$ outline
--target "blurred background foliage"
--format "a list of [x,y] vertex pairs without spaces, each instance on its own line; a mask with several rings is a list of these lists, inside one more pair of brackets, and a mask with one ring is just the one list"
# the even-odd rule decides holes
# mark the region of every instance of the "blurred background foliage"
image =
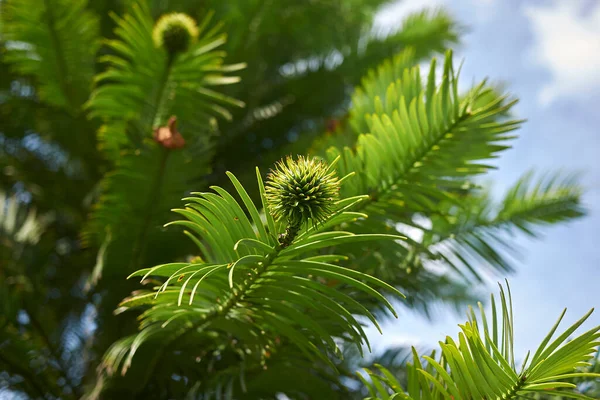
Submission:
[[[329,145],[354,147],[361,130],[359,110],[348,111],[361,103],[361,79],[385,74],[385,68],[417,65],[459,44],[464,27],[442,10],[427,10],[410,16],[392,32],[377,32],[372,21],[385,0],[305,0],[295,1],[253,0],[226,1],[216,0],[1,0],[0,11],[0,398],[77,398],[91,394],[97,383],[96,369],[106,348],[117,339],[137,330],[135,318],[127,314],[112,315],[119,301],[139,286],[124,278],[136,269],[194,255],[191,245],[177,230],[162,228],[172,217],[170,212],[188,192],[206,190],[210,185],[231,186],[224,173],[231,170],[250,189],[255,178],[254,165],[266,172],[283,155],[309,153],[325,157]],[[370,210],[387,216],[359,229],[403,230],[399,223],[422,232],[410,248],[344,249],[358,255],[352,261],[410,295],[407,305],[428,315],[435,304],[458,307],[472,300],[480,273],[512,270],[503,252],[514,247],[499,231],[514,230],[534,234],[537,226],[566,221],[583,215],[576,181],[547,179],[542,186],[525,176],[498,206],[476,184],[458,189],[446,181],[448,193],[460,196],[465,206],[458,210],[449,203],[436,203],[436,212],[420,207],[400,209],[375,201]],[[290,369],[277,369],[277,358],[268,370],[256,369],[247,385],[258,398],[268,398],[292,385],[291,395],[306,399],[363,396],[353,374],[360,362],[349,354],[340,379],[310,365],[290,348],[277,354],[282,360],[298,359],[298,379],[290,384]],[[164,54],[148,51],[148,36],[132,37],[132,18],[143,24],[175,10],[207,23],[195,56],[173,69],[171,78],[162,81]],[[172,157],[151,140],[152,129],[165,125],[171,113],[159,114],[163,93],[180,73],[181,82],[197,78],[194,95],[164,107],[178,117],[187,147]],[[185,392],[194,397],[195,383],[183,371],[172,372],[178,355],[174,355],[169,366],[162,366],[153,373],[166,375],[167,387],[138,387],[134,370],[108,398],[182,398]],[[121,64],[114,60],[125,53],[131,78],[140,77],[128,90],[112,84],[120,77],[104,73]],[[508,117],[511,101],[492,89],[476,100],[486,104],[499,98],[493,121]],[[408,353],[400,348],[378,356],[377,361],[400,374]],[[429,262],[442,263],[456,272],[439,274],[423,267]]]

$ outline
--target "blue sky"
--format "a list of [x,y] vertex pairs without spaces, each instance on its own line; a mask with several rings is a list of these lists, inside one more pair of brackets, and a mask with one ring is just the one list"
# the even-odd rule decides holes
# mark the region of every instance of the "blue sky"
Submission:
[[[525,257],[518,265],[517,273],[509,277],[515,309],[515,358],[521,358],[529,349],[534,350],[564,308],[569,308],[563,323],[572,323],[591,308],[600,306],[600,143],[600,0],[555,0],[551,1],[497,0],[405,0],[385,7],[378,15],[378,24],[384,28],[397,27],[408,13],[427,7],[443,7],[469,30],[455,56],[464,60],[461,76],[463,83],[487,77],[505,84],[509,92],[521,99],[515,109],[517,116],[528,120],[519,132],[519,137],[497,163],[499,169],[491,174],[496,189],[503,191],[531,167],[540,172],[560,170],[584,172],[582,182],[586,189],[583,200],[590,213],[587,217],[574,223],[545,229],[543,237],[535,241],[522,237],[515,238],[519,245],[525,247]],[[396,344],[414,344],[424,347],[432,347],[447,334],[454,336],[465,317],[448,312],[437,315],[434,324],[405,311],[399,320],[384,324],[384,336],[373,338],[380,348]],[[600,324],[599,308],[582,329]],[[497,292],[495,286],[486,290]]]

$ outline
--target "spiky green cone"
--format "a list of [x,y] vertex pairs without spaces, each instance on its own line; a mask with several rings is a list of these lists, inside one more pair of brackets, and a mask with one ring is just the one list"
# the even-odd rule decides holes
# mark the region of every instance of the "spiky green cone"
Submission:
[[339,198],[340,182],[334,171],[329,168],[326,163],[298,155],[297,161],[290,157],[278,162],[275,169],[271,171],[267,178],[266,187],[266,195],[270,212],[277,221],[283,220],[287,221],[287,228],[285,233],[280,236],[280,243],[285,247],[291,243],[303,224],[310,219],[315,224],[323,221],[334,211],[334,203]]
[[156,47],[164,47],[170,56],[186,51],[189,47],[198,38],[198,30],[195,20],[183,13],[170,13],[160,17],[153,30],[153,39]]

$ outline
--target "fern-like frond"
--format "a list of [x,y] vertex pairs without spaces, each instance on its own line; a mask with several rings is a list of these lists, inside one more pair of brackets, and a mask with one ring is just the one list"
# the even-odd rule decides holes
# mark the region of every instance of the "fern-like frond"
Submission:
[[[374,275],[400,289],[410,298],[406,304],[430,316],[434,305],[439,301],[456,306],[462,306],[473,299],[472,287],[469,282],[482,279],[482,275],[493,276],[500,271],[505,273],[514,271],[515,260],[519,260],[522,255],[516,239],[518,234],[537,235],[542,227],[557,222],[570,221],[585,215],[580,199],[582,189],[572,177],[554,173],[541,178],[529,173],[522,178],[499,200],[494,200],[484,189],[468,190],[458,197],[460,206],[454,201],[437,202],[437,212],[414,213],[409,222],[387,227],[393,233],[394,229],[410,237],[400,245],[396,243],[379,243],[375,246],[358,245],[339,247],[335,252],[350,255],[350,262],[363,272]],[[361,229],[378,228],[377,221],[371,227],[371,218],[354,222]],[[372,304],[366,299],[362,299],[363,304]],[[378,225],[384,230],[386,225]]]
[[110,158],[117,159],[122,148],[140,146],[144,138],[152,137],[153,129],[165,125],[171,116],[176,116],[185,140],[202,140],[204,146],[209,144],[210,137],[215,132],[213,119],[217,117],[230,118],[230,113],[224,106],[243,106],[241,102],[214,91],[211,87],[239,82],[239,77],[222,75],[243,68],[245,64],[223,65],[225,53],[216,49],[225,43],[225,34],[220,33],[220,25],[211,26],[212,14],[208,13],[198,27],[199,39],[186,51],[171,58],[164,48],[157,48],[153,40],[152,33],[154,22],[144,1],[133,3],[130,13],[121,18],[117,17],[116,39],[106,42],[111,53],[100,58],[109,68],[95,78],[97,86],[87,104],[91,115],[102,119],[104,124],[100,132],[100,144]]
[[545,174],[536,180],[533,172],[529,172],[517,181],[508,191],[501,203],[501,207],[494,218],[493,223],[513,224],[524,233],[535,235],[535,226],[568,221],[574,218],[583,216],[585,212],[579,200],[582,194],[582,189],[577,182],[576,176],[561,174]]
[[[351,192],[371,193],[375,199],[387,199],[418,210],[428,206],[426,200],[436,194],[439,200],[448,197],[440,189],[461,188],[467,177],[485,172],[492,167],[478,162],[495,157],[498,152],[508,148],[500,143],[511,138],[507,133],[519,127],[521,121],[497,121],[497,117],[504,114],[515,103],[504,96],[494,96],[493,90],[483,82],[472,90],[465,99],[458,96],[458,77],[453,68],[450,51],[444,63],[441,85],[436,85],[436,61],[432,61],[427,82],[422,84],[419,67],[403,70],[401,77],[387,86],[385,96],[375,93],[369,104],[362,104],[363,115],[357,115],[356,130],[361,134],[358,138],[354,152],[349,149],[329,149],[330,157],[343,156],[339,165],[340,175],[353,168],[360,177],[345,189]],[[391,64],[386,68],[382,68],[374,77],[395,66]],[[363,90],[368,93],[376,91],[369,88],[357,91],[357,98]]]
[[[167,260],[183,248],[172,245],[170,249],[156,249],[155,245],[167,241],[175,244],[181,241],[171,241],[169,233],[161,226],[169,221],[171,214],[169,210],[186,191],[190,184],[201,181],[202,176],[208,172],[208,167],[194,161],[208,156],[209,152],[177,151],[176,156],[171,156],[170,151],[147,139],[142,149],[123,151],[121,157],[117,162],[114,171],[106,175],[101,184],[104,193],[89,218],[86,228],[86,239],[93,243],[102,244],[105,249],[99,255],[99,263],[93,281],[97,281],[103,273],[124,275],[123,267],[132,270],[148,256],[156,257],[160,260]],[[119,257],[111,257],[112,253]]]
[[363,379],[371,394],[370,399],[475,399],[523,399],[537,393],[552,397],[593,399],[578,392],[575,384],[568,382],[569,379],[590,377],[599,378],[599,373],[581,372],[577,368],[588,366],[600,342],[600,326],[595,327],[570,340],[568,339],[590,315],[592,310],[553,340],[552,339],[564,315],[566,309],[532,356],[529,352],[518,370],[513,353],[514,341],[514,327],[512,303],[509,288],[506,293],[501,286],[499,307],[491,296],[491,315],[486,315],[480,303],[480,320],[472,308],[468,313],[469,321],[462,325],[457,341],[447,336],[446,341],[440,342],[441,356],[437,361],[434,355],[421,357],[413,349],[413,363],[407,364],[408,382],[404,388],[385,367],[377,366],[378,374],[367,370],[371,380]]
[[[190,185],[196,183],[209,172],[213,139],[218,130],[215,117],[230,118],[225,105],[242,106],[240,102],[214,91],[209,87],[237,82],[240,78],[223,76],[228,72],[237,70],[244,65],[224,66],[224,52],[215,49],[225,43],[225,36],[219,33],[219,26],[210,27],[211,13],[198,26],[198,40],[185,51],[170,56],[164,48],[155,46],[152,35],[154,23],[145,2],[136,2],[128,15],[117,19],[116,38],[108,43],[111,54],[103,56],[101,60],[109,64],[108,70],[96,76],[97,86],[88,103],[91,115],[102,119],[104,123],[99,133],[100,145],[106,156],[115,163],[115,169],[104,178],[101,184],[103,192],[85,230],[85,237],[91,242],[103,247],[91,282],[97,281],[102,269],[110,268],[113,272],[128,273],[139,267],[159,239],[153,235],[166,223],[165,212],[174,207]],[[177,249],[172,247],[172,252],[162,252],[155,261],[170,259]],[[118,254],[118,258],[111,258],[111,254]]]
[[[107,372],[126,371],[141,345],[154,353],[152,369],[164,354],[181,348],[184,343],[208,341],[213,337],[230,336],[253,363],[260,362],[263,353],[279,335],[298,349],[309,359],[317,360],[335,369],[326,352],[339,353],[337,339],[355,343],[362,352],[361,344],[369,345],[362,325],[355,316],[362,315],[376,324],[375,318],[362,304],[327,283],[333,279],[375,298],[395,314],[390,302],[374,288],[381,288],[400,297],[399,292],[379,279],[336,264],[345,257],[317,255],[316,251],[337,244],[349,244],[377,240],[400,240],[399,236],[371,234],[365,235],[329,230],[325,227],[356,218],[356,213],[348,211],[365,198],[360,196],[339,200],[337,212],[320,223],[318,232],[315,226],[304,228],[295,241],[285,247],[276,240],[283,228],[266,212],[264,223],[255,205],[237,179],[228,174],[242,203],[222,188],[213,187],[214,193],[198,193],[188,198],[186,208],[174,210],[186,219],[171,224],[183,226],[186,234],[198,247],[203,261],[186,263],[171,263],[141,270],[133,274],[143,280],[158,279],[155,292],[143,292],[124,300],[119,311],[141,306],[146,309],[141,317],[140,333],[116,343],[106,354],[104,365]],[[266,205],[264,188],[257,170],[261,198]]]
[[415,49],[415,56],[417,61],[430,57],[435,53],[442,53],[446,50],[459,42],[459,35],[463,29],[450,15],[447,11],[442,8],[426,9],[407,15],[400,24],[401,28],[377,40],[370,41],[366,46],[365,53],[370,55],[380,53],[384,53],[386,58],[407,47],[411,47]]
[[63,108],[75,115],[80,112],[82,104],[88,99],[91,89],[95,66],[95,55],[99,45],[99,27],[97,17],[86,9],[87,0],[11,0],[2,5],[3,39],[7,41],[5,57],[20,74],[34,76],[38,85],[38,94],[42,100],[52,105]]
[[[245,154],[260,152],[260,158],[267,165],[273,163],[284,154],[304,154],[312,141],[323,139],[320,129],[325,123],[324,117],[333,123],[347,108],[349,90],[359,84],[364,73],[404,49],[411,47],[415,49],[415,63],[431,57],[456,43],[459,29],[456,22],[445,12],[427,12],[400,26],[398,31],[386,36],[375,34],[370,20],[361,30],[354,25],[349,31],[347,23],[352,14],[341,10],[356,10],[356,17],[363,18],[373,11],[364,11],[367,1],[359,0],[352,3],[325,3],[271,4],[267,7],[261,2],[244,1],[243,6],[217,2],[217,15],[224,15],[230,26],[251,26],[254,22],[267,29],[276,29],[279,35],[260,35],[260,29],[239,39],[229,35],[228,44],[237,39],[236,46],[247,45],[242,54],[236,58],[236,52],[230,53],[236,59],[243,59],[248,54],[260,54],[260,60],[250,65],[244,75],[245,85],[250,88],[246,94],[238,94],[249,106],[244,118],[237,118],[232,128],[227,130],[227,135],[236,135],[240,140],[222,141],[218,158],[237,174],[242,182],[252,182],[252,156],[245,161]],[[275,22],[282,27],[295,14],[301,14],[306,24],[303,30],[298,30],[297,22],[293,22],[294,29],[284,30],[269,26]],[[263,57],[266,64],[279,66],[273,71],[261,68]],[[291,143],[286,137],[300,132],[299,140]],[[317,40],[315,25],[326,30]],[[259,145],[263,140],[272,144],[269,150]],[[244,138],[244,131],[256,138],[251,142]],[[311,42],[311,47],[307,55],[304,45]],[[237,7],[245,10],[234,12]]]
[[580,202],[582,190],[574,177],[560,174],[548,174],[537,179],[534,173],[527,173],[513,185],[499,202],[493,201],[488,194],[480,191],[460,198],[463,207],[457,208],[454,203],[447,202],[440,205],[440,215],[432,216],[429,222],[432,227],[423,230],[422,244],[428,247],[429,255],[423,255],[427,259],[442,262],[457,271],[469,271],[475,277],[479,276],[478,271],[513,271],[511,257],[518,256],[518,248],[511,241],[515,234],[520,233],[537,236],[541,227],[555,223],[569,221],[585,215],[585,211]]
[[349,126],[352,128],[350,134],[354,133],[353,138],[355,139],[361,133],[365,133],[370,132],[367,122],[366,116],[375,113],[375,105],[374,98],[385,99],[390,85],[395,85],[396,82],[400,82],[403,77],[410,79],[406,74],[416,63],[414,48],[410,47],[391,58],[386,59],[376,68],[369,70],[366,75],[362,78],[360,86],[356,88],[351,98],[352,106],[349,112]]
[[[385,243],[375,249],[358,246],[343,249],[343,254],[353,254],[357,264],[369,265],[367,272],[380,276],[391,275],[397,277],[390,282],[404,288],[421,275],[430,274],[421,267],[433,261],[444,268],[449,267],[463,276],[479,278],[483,271],[510,271],[512,267],[503,252],[507,241],[497,233],[512,226],[530,231],[534,226],[569,220],[582,215],[578,186],[575,181],[549,178],[536,184],[538,188],[526,193],[527,180],[507,195],[506,204],[499,206],[483,195],[474,178],[494,168],[488,162],[509,147],[504,143],[513,138],[511,132],[520,126],[521,121],[508,119],[514,102],[484,81],[461,96],[458,92],[458,75],[454,70],[450,52],[446,55],[441,82],[437,84],[435,59],[431,64],[427,80],[423,82],[419,67],[407,68],[414,56],[412,50],[408,49],[369,73],[355,91],[347,126],[338,132],[339,143],[348,143],[348,138],[356,138],[353,146],[332,146],[327,153],[327,159],[341,158],[337,168],[340,175],[354,170],[358,175],[345,186],[345,194],[370,193],[370,199],[361,205],[370,218],[359,220],[346,229],[373,232],[412,233],[405,243]],[[518,209],[527,221],[519,220]]]

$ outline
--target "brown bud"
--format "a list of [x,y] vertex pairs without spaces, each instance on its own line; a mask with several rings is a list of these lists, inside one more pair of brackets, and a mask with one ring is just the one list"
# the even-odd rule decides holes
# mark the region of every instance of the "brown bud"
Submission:
[[168,122],[168,126],[162,126],[154,129],[154,133],[153,137],[155,141],[165,148],[170,149],[179,149],[185,146],[185,141],[182,136],[178,131],[176,126],[177,120],[176,116],[172,116]]
[[336,130],[341,124],[339,120],[335,119],[331,118],[333,119],[328,119],[325,124],[326,131],[329,132],[335,132]]

